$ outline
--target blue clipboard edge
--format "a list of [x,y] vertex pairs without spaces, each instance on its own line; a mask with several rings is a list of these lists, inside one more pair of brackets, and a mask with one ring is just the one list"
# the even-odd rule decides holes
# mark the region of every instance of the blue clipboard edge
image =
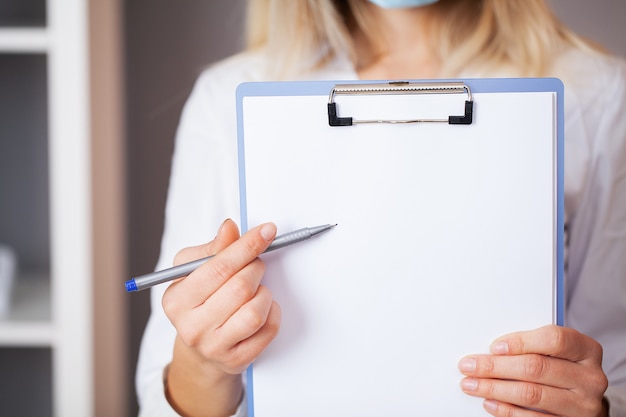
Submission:
[[[413,82],[425,82],[460,81],[466,83],[474,93],[549,92],[556,92],[557,112],[556,128],[557,132],[556,151],[556,196],[557,200],[556,225],[556,253],[555,312],[557,325],[564,325],[564,255],[563,251],[564,237],[564,86],[561,80],[557,78],[483,78],[479,79],[427,80],[401,80]],[[245,165],[244,139],[243,128],[243,101],[244,97],[263,96],[285,96],[328,95],[331,89],[337,84],[359,84],[387,82],[390,80],[376,80],[372,81],[354,80],[333,80],[329,81],[294,81],[272,82],[246,82],[239,85],[236,90],[237,132],[241,227],[242,231],[248,231]],[[247,396],[248,416],[254,417],[253,378],[253,364],[246,370],[247,384]]]

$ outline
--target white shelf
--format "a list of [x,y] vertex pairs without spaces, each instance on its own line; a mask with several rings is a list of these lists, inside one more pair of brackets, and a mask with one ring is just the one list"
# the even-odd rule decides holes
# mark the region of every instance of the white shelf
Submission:
[[[121,92],[119,36],[122,7],[121,0],[98,1],[76,0],[37,0],[38,9],[36,18],[3,16],[6,26],[0,26],[1,85],[0,95],[3,106],[17,106],[19,111],[0,127],[0,132],[11,138],[7,149],[20,151],[20,159],[14,160],[5,151],[3,161],[34,165],[36,169],[11,177],[2,172],[0,185],[27,191],[34,198],[21,205],[0,204],[0,218],[25,225],[34,236],[27,236],[11,230],[6,243],[14,241],[22,266],[49,265],[49,270],[35,276],[17,275],[9,314],[0,317],[0,363],[9,369],[3,369],[5,387],[0,414],[23,415],[67,416],[124,415],[127,395],[123,335],[123,294],[115,282],[115,291],[109,290],[110,275],[111,256],[117,256],[122,227],[117,221],[117,203],[111,204],[110,196],[117,196],[117,177],[111,181],[109,173],[118,160],[116,154],[104,151],[105,163],[98,158],[98,171],[92,170],[92,148],[94,132],[98,132],[104,150],[123,149],[120,104]],[[96,193],[107,205],[98,217],[94,216],[92,175],[98,173],[99,183],[107,185]],[[26,13],[25,0],[8,0],[18,11]],[[105,279],[98,282],[98,298],[93,297],[96,273]],[[95,239],[93,231],[96,223],[106,236]],[[12,375],[19,375],[24,384],[11,384]],[[36,357],[45,359],[42,365],[29,362]],[[41,21],[44,26],[16,26]],[[97,90],[103,100],[92,98],[92,90]],[[0,197],[0,202],[12,201],[10,195]],[[29,409],[31,397],[39,399]],[[101,250],[93,251],[96,240]],[[99,110],[92,114],[92,104]],[[51,401],[38,401],[49,396]]]
[[0,347],[51,347],[53,342],[53,335],[51,318],[50,285],[49,278],[44,274],[38,274],[31,276],[21,276],[16,279],[9,313],[4,317],[0,318]]
[[9,52],[18,53],[29,53],[46,52],[49,50],[50,42],[50,38],[48,30],[44,28],[0,28],[0,52],[5,53]]

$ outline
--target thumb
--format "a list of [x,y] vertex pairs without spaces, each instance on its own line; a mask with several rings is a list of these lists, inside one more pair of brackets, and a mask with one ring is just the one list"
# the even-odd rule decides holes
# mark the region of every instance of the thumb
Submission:
[[232,219],[226,219],[219,228],[217,234],[213,240],[207,243],[195,246],[185,248],[177,253],[174,259],[174,265],[178,265],[189,262],[209,256],[214,255],[227,247],[240,237],[240,233],[237,225]]
[[218,230],[216,237],[212,241],[205,245],[205,256],[209,256],[214,255],[224,249],[238,239],[239,239],[240,235],[239,229],[237,225],[233,220],[229,218],[224,221]]

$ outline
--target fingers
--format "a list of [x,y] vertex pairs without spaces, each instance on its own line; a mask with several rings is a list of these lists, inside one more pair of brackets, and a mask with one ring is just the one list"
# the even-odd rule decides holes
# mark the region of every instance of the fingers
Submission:
[[544,416],[546,412],[564,416],[570,416],[577,415],[576,395],[571,391],[535,383],[521,383],[515,380],[505,380],[467,377],[461,381],[461,387],[466,394],[477,397],[486,398],[492,401],[485,406],[499,405],[500,413],[507,409],[512,412],[515,410],[513,415],[536,415],[532,413],[525,413],[523,409],[532,410],[543,410],[540,415]]
[[[190,248],[188,252],[181,254],[179,258],[185,258],[193,253],[195,255],[212,251],[222,249],[219,253],[186,277],[172,284],[164,297],[163,302],[169,304],[169,309],[196,307],[202,304],[214,294],[222,285],[241,272],[240,278],[244,279],[257,276],[257,286],[263,273],[262,264],[253,262],[269,245],[276,235],[276,226],[271,223],[267,223],[250,230],[240,238],[233,240],[234,236],[239,236],[233,221],[226,221],[222,227],[216,239],[204,247]],[[173,300],[172,304],[167,303]]]
[[582,334],[571,328],[549,325],[531,331],[512,333],[497,339],[491,345],[492,354],[503,355],[520,355],[528,353],[535,353],[564,359],[575,362],[581,362],[590,361],[594,363],[601,363],[602,357],[602,350],[600,345],[591,338]]
[[[262,352],[276,336],[280,328],[281,316],[281,311],[280,307],[276,302],[272,302],[266,318],[261,327],[257,330],[250,326],[239,326],[235,324],[233,329],[225,328],[224,331],[232,331],[234,335],[238,333],[241,335],[248,333],[251,335],[237,343],[231,350],[230,360],[225,362],[226,370],[231,373],[239,373],[246,369]],[[233,320],[232,323],[261,323],[259,319],[247,321],[245,320]],[[246,315],[250,317],[251,312],[247,312]]]
[[474,355],[463,358],[459,364],[459,368],[463,374],[479,378],[495,378],[507,380],[519,380],[567,389],[571,389],[576,377],[583,367],[568,361],[535,354],[519,356],[502,357],[487,355]]
[[592,339],[572,329],[556,326],[547,326],[532,331],[513,333],[497,339],[491,346],[492,355],[471,355],[464,358],[459,362],[459,369],[467,377],[461,381],[461,389],[469,395],[486,398],[485,409],[495,416],[522,416],[543,415],[537,411],[562,416],[596,416],[602,408],[602,398],[607,386],[607,379],[601,368],[602,349],[599,344]]
[[[207,326],[201,334],[197,332],[198,326],[193,326],[194,331],[192,337],[179,331],[179,336],[184,340],[186,344],[191,345],[198,349],[201,355],[217,365],[221,369],[228,373],[240,373],[251,363],[253,362],[274,338],[280,329],[281,313],[279,305],[273,301],[270,291],[266,287],[260,286],[258,295],[244,305],[221,326],[213,328]],[[195,311],[199,316],[203,316],[203,312]]]
[[220,327],[236,312],[252,300],[262,298],[264,294],[261,290],[260,283],[266,267],[260,259],[256,259],[227,281],[217,290],[213,292],[207,300],[203,300],[202,304],[197,306],[198,313],[205,317],[214,319],[216,327]]
[[268,289],[260,284],[265,270],[264,264],[258,257],[269,245],[276,235],[276,226],[270,222],[250,230],[241,237],[234,222],[227,220],[221,227],[215,239],[208,244],[186,249],[177,254],[176,262],[185,262],[210,255],[215,255],[186,277],[170,285],[163,296],[162,303],[166,314],[176,328],[178,339],[200,355],[203,360],[226,372],[239,373],[252,362],[277,334],[280,322],[280,309]]

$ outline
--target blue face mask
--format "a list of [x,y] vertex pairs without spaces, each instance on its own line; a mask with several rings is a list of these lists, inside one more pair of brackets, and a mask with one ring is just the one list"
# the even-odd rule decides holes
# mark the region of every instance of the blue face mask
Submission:
[[383,8],[389,8],[387,9],[396,8],[406,8],[423,6],[431,4],[436,2],[439,0],[369,0],[370,2],[375,4]]

